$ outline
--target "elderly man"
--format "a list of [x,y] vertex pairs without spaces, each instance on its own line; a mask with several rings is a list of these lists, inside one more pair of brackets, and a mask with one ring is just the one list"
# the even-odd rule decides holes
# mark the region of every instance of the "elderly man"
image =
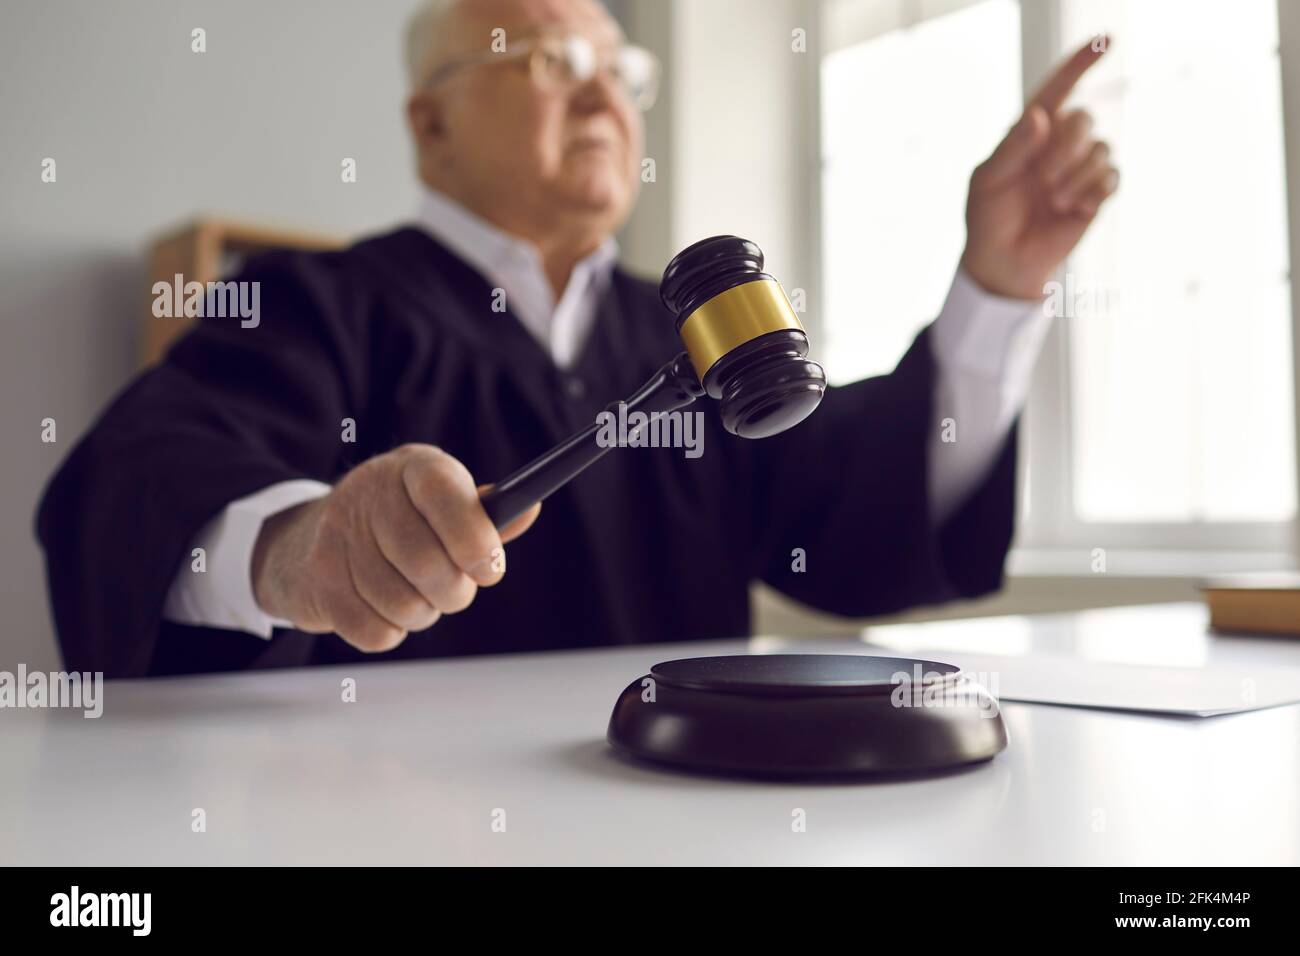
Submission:
[[[510,473],[635,389],[681,346],[654,284],[621,271],[611,236],[634,207],[642,149],[642,111],[654,98],[658,61],[630,44],[597,0],[464,0],[426,5],[411,23],[409,123],[426,192],[414,224],[333,254],[278,253],[252,261],[238,279],[262,284],[260,322],[207,318],[112,404],[53,479],[38,514],[56,620],[68,667],[134,675],[708,638],[748,633],[750,584],[761,579],[796,599],[836,613],[864,616],[996,589],[1013,526],[1014,427],[1045,321],[1037,305],[1044,284],[1118,183],[1105,146],[1092,139],[1087,114],[1061,111],[1068,90],[1099,54],[1085,47],[1050,79],[970,184],[967,246],[945,307],[890,375],[830,390],[816,414],[785,434],[754,442],[731,437],[709,410],[701,458],[661,449],[622,449],[498,532],[479,503],[482,484]],[[960,442],[940,441],[942,419],[959,420]]]

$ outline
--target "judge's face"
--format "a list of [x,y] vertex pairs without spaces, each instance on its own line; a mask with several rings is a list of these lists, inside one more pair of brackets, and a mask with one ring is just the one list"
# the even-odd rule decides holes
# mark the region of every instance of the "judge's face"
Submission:
[[[540,241],[562,238],[592,245],[616,230],[630,213],[638,189],[643,133],[640,111],[610,71],[601,69],[584,81],[574,81],[548,52],[573,36],[587,39],[600,57],[614,52],[623,41],[620,29],[597,0],[463,0],[445,18],[434,41],[435,64],[472,63],[446,72],[413,94],[407,111],[419,150],[421,177],[503,228]],[[494,53],[475,63],[476,54]]]

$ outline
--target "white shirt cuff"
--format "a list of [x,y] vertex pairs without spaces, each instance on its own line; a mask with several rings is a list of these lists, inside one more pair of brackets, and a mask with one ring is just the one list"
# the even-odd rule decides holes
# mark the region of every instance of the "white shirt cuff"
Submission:
[[1040,301],[1013,299],[989,294],[959,268],[941,312],[932,325],[930,340],[937,371],[929,459],[931,518],[936,528],[949,518],[986,479],[1027,397],[1036,361],[1052,320]]
[[[330,492],[332,486],[318,481],[302,479],[277,483],[231,503],[200,530],[170,587],[163,609],[163,618],[176,623],[240,630],[270,639],[274,627],[291,627],[292,623],[270,617],[256,604],[251,575],[253,550],[263,522],[281,511],[322,497]],[[194,548],[204,551],[203,570],[196,570]]]
[[999,381],[1031,375],[1042,340],[1050,326],[1050,317],[1040,300],[1026,300],[1002,297],[985,291],[960,268],[956,273],[941,312],[933,324],[932,343],[935,358],[941,366]]

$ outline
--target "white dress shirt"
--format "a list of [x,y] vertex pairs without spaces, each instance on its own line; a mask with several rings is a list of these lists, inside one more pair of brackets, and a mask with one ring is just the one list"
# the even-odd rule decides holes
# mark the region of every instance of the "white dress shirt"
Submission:
[[[932,522],[942,524],[985,479],[1026,396],[1033,367],[1050,319],[1036,303],[989,296],[959,269],[930,337],[938,372],[928,469]],[[590,331],[619,253],[611,238],[577,264],[557,303],[535,246],[504,232],[443,195],[429,189],[420,204],[416,222],[504,293],[508,308],[549,353],[558,367],[570,367]],[[251,578],[252,551],[263,522],[276,513],[328,494],[331,485],[307,479],[277,483],[231,503],[199,531],[192,545],[205,551],[206,571],[194,572],[188,554],[172,583],[162,613],[172,622],[239,630],[270,638],[274,627],[290,627],[291,622],[271,618],[255,602]],[[943,441],[945,418],[955,423],[956,441]]]
[[1052,319],[1040,302],[1003,298],[984,291],[961,269],[956,272],[943,308],[931,327],[930,344],[937,367],[928,458],[928,476],[932,522],[937,526],[950,517],[985,480],[1001,450],[1011,426],[1024,407],[1038,355]]

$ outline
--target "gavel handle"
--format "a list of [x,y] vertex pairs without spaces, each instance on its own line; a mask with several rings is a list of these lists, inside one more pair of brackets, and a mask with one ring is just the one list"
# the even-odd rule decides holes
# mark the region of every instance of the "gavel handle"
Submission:
[[[574,435],[486,490],[481,497],[483,507],[497,528],[502,527],[566,484],[609,451],[611,446],[602,446],[596,441],[601,425],[596,421],[585,430]],[[690,405],[705,393],[684,351],[664,366],[624,403],[615,402],[605,410],[617,415],[619,404],[625,404],[628,412],[667,413]]]

